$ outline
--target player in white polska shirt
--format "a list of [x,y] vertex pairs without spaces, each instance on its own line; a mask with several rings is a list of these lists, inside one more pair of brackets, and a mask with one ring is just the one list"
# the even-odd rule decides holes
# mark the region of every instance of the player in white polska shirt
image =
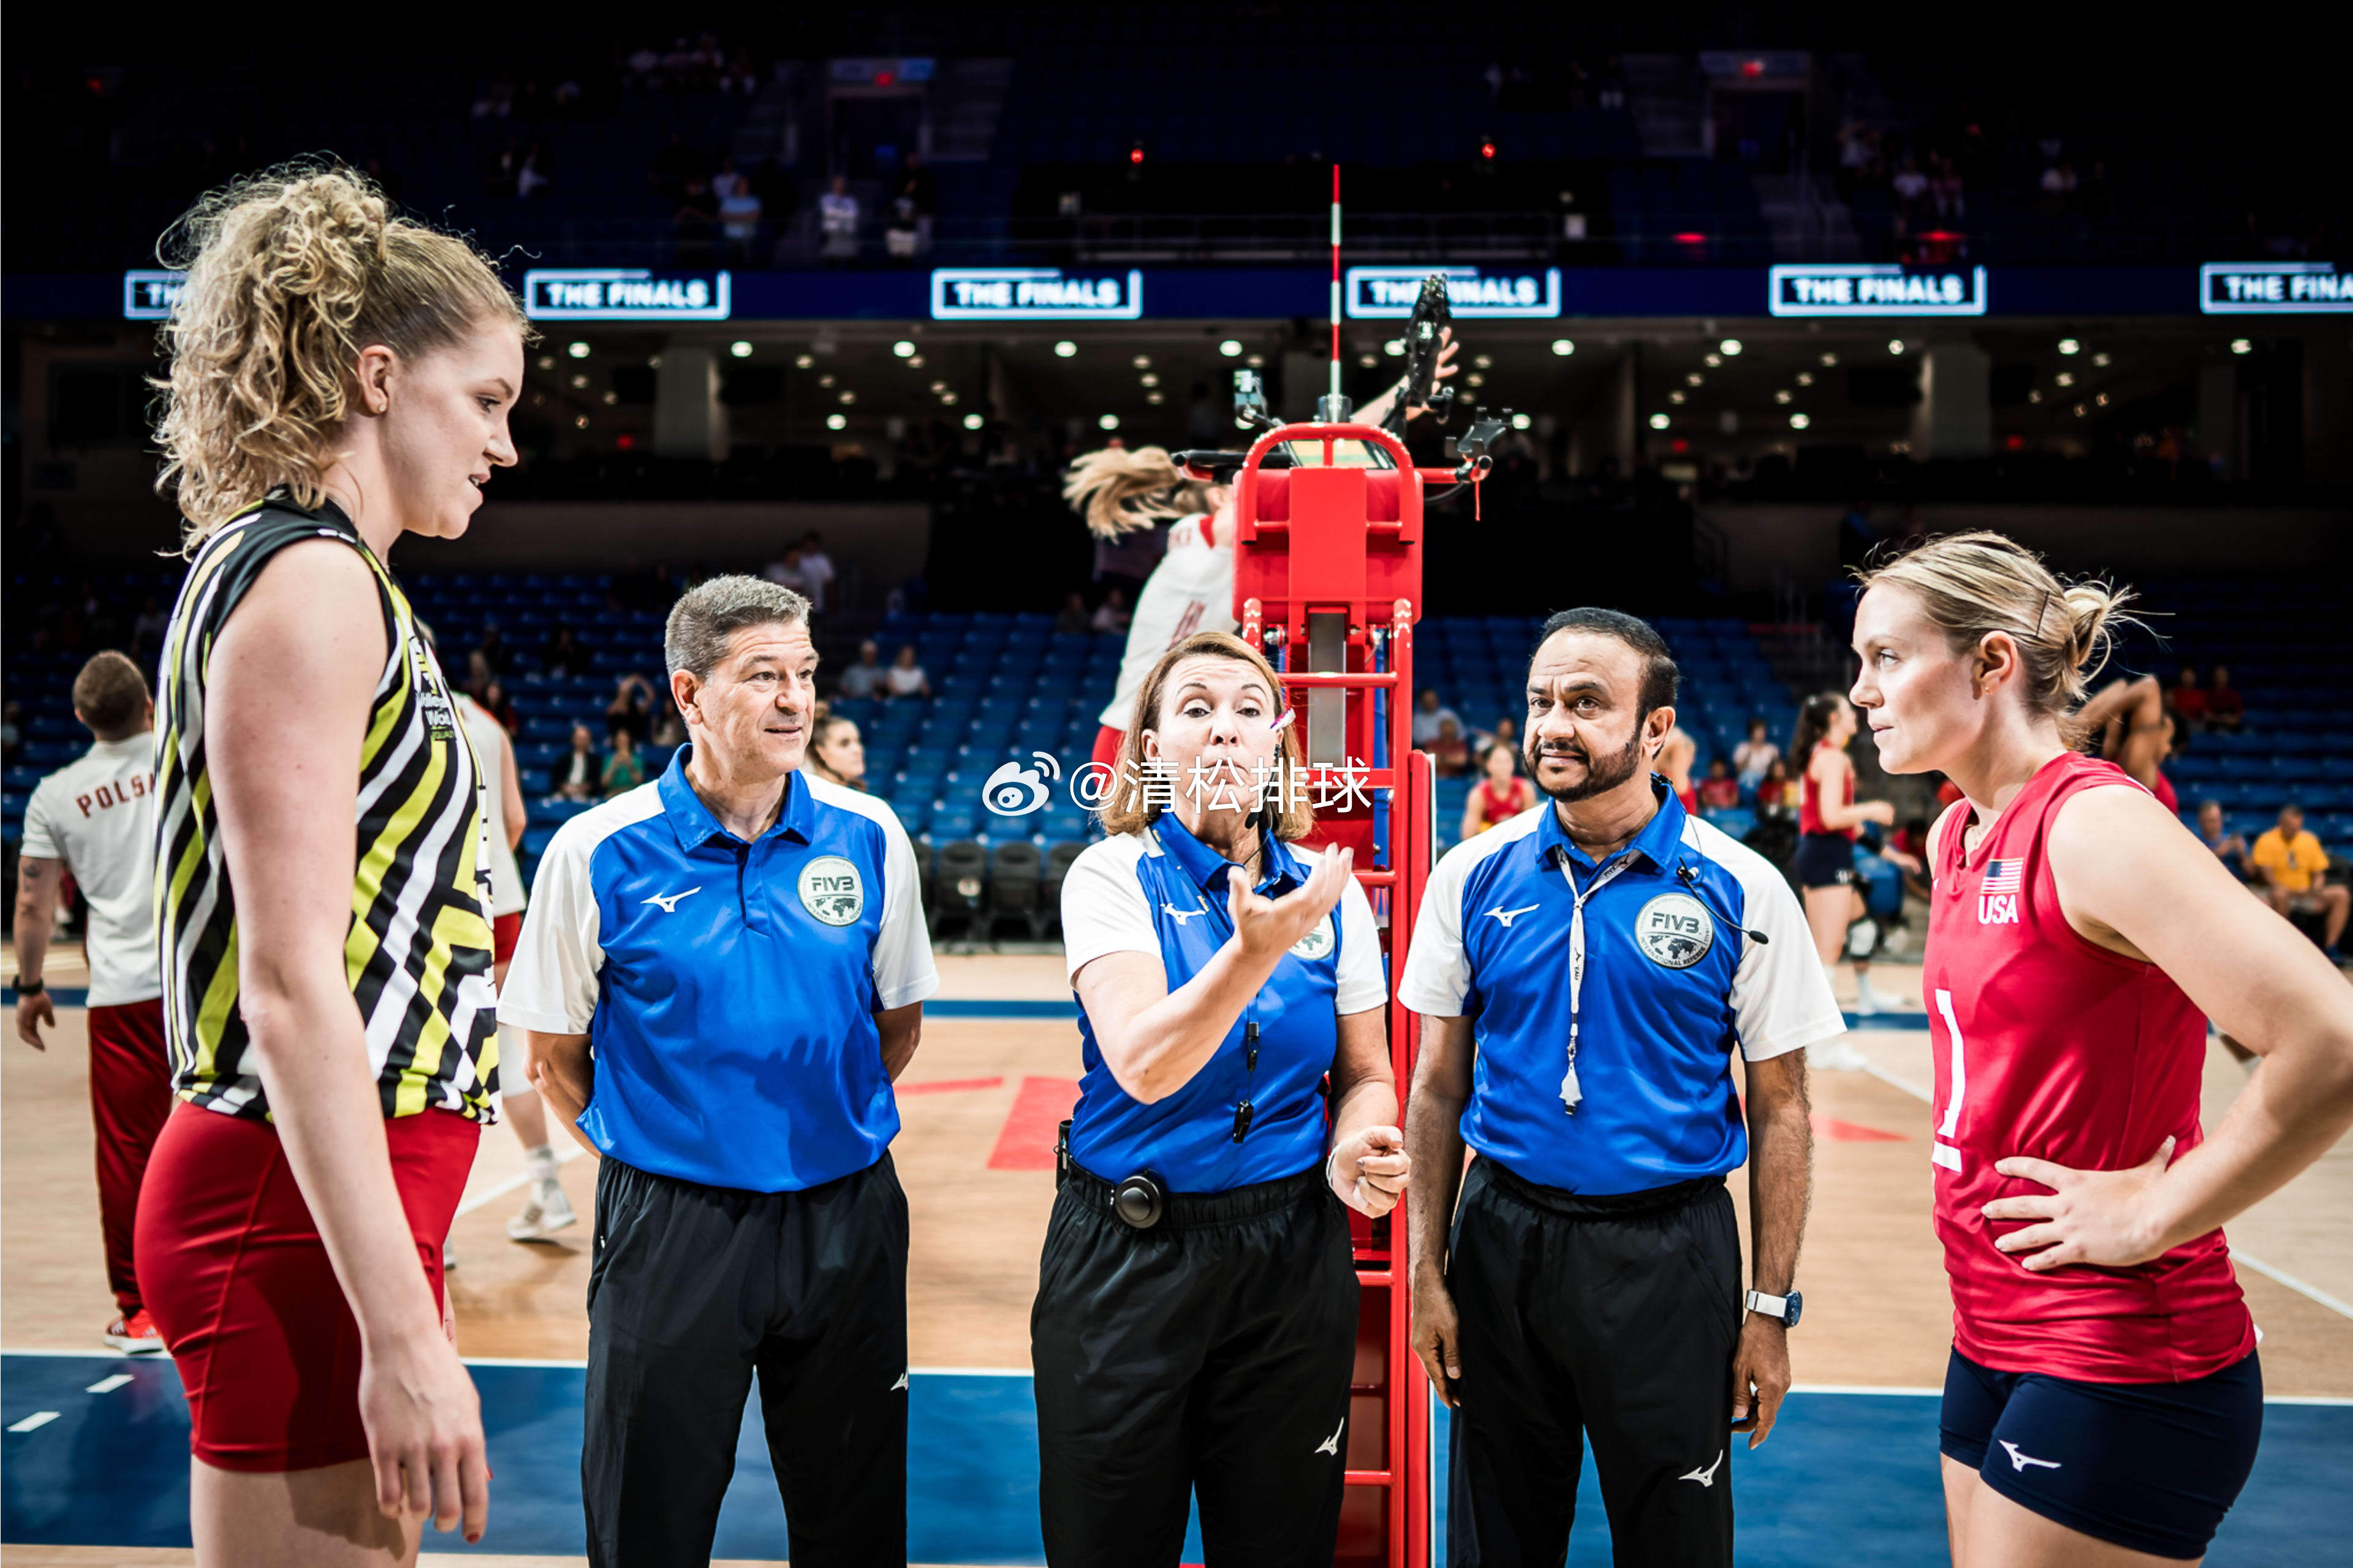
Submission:
[[[1234,608],[1236,519],[1232,487],[1190,479],[1164,448],[1112,447],[1074,458],[1065,480],[1064,495],[1098,538],[1108,540],[1171,521],[1166,551],[1138,593],[1113,698],[1102,712],[1092,760],[1113,768],[1142,681],[1167,647],[1199,631],[1238,631]],[[1388,416],[1401,385],[1383,394],[1352,416],[1351,423],[1377,425]],[[1453,376],[1455,344],[1448,332],[1441,346],[1436,377]]]

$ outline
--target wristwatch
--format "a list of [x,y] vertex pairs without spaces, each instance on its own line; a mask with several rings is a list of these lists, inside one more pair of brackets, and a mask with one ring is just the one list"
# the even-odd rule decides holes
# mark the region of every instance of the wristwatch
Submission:
[[12,982],[12,987],[19,996],[31,996],[42,994],[46,988],[45,981],[38,978],[26,979],[21,977]]
[[1780,1320],[1786,1329],[1797,1327],[1802,1310],[1802,1295],[1793,1289],[1785,1296],[1769,1295],[1752,1289],[1746,1293],[1746,1304],[1748,1310]]

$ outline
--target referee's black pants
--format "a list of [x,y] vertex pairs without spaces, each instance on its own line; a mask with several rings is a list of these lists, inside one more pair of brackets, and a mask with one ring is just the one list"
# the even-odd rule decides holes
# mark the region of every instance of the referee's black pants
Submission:
[[888,1154],[869,1169],[805,1191],[762,1194],[655,1176],[607,1157],[600,1165],[588,1302],[590,1329],[582,1475],[589,1562],[599,1568],[708,1564],[723,1498],[733,1476],[740,1423],[755,1372],[773,1469],[784,1501],[794,1568],[904,1568],[905,1539],[907,1204]]
[[1198,1494],[1205,1559],[1214,1568],[1330,1568],[1345,1480],[1351,1377],[1359,1311],[1348,1220],[1318,1170],[1219,1194],[1173,1195],[1157,1226],[1138,1231],[1109,1212],[1110,1186],[1079,1170],[1060,1189],[1044,1247],[1031,1326],[1040,1453],[1040,1506],[1046,1557],[1052,1568],[1165,1568],[1180,1561],[1190,1494]]
[[1732,1564],[1731,1375],[1741,1317],[1739,1244],[1734,1206],[1720,1177],[1638,1194],[1588,1199],[1526,1182],[1486,1156],[1470,1167],[1452,1228],[1447,1281],[1459,1316],[1461,1377],[1452,1422],[1448,1532],[1451,1568],[1515,1568],[1562,1563],[1573,1523],[1583,1440],[1589,1442],[1620,1568]]

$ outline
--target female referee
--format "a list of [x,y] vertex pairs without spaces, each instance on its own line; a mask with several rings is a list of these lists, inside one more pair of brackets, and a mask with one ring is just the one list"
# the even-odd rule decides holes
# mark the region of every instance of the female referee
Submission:
[[1267,661],[1232,635],[1204,632],[1167,648],[1145,679],[1103,823],[1111,834],[1074,861],[1062,888],[1066,960],[1081,1005],[1085,1071],[1043,1256],[1032,1325],[1045,1550],[1053,1568],[1176,1564],[1186,1531],[1188,1495],[1197,1494],[1209,1563],[1324,1568],[1332,1560],[1342,1496],[1358,1305],[1345,1204],[1376,1217],[1393,1207],[1408,1179],[1385,1026],[1386,981],[1371,909],[1344,852],[1301,856],[1286,847],[1314,826],[1304,800],[1280,793],[1261,805],[1260,780],[1303,761],[1297,732],[1279,720],[1280,687]]
[[485,835],[473,757],[440,670],[385,561],[403,534],[462,535],[494,469],[515,463],[506,419],[522,384],[526,322],[491,266],[465,243],[396,218],[364,181],[333,167],[290,166],[239,183],[183,220],[194,255],[168,333],[173,358],[162,436],[193,556],[162,657],[160,885],[166,1026],[180,1100],[157,1144],[136,1226],[142,1289],[185,1384],[193,1426],[191,1524],[198,1563],[401,1564],[415,1558],[422,1517],[480,1539],[488,1503],[478,1397],[444,1324],[440,1250],[497,1089]]
[[[2173,1563],[2200,1558],[2251,1470],[2263,1417],[2256,1339],[2220,1226],[2313,1163],[2353,1121],[2353,991],[2308,942],[2255,900],[2150,793],[2113,764],[2074,752],[2065,710],[2080,697],[2122,595],[2098,584],[2061,584],[2032,554],[1996,534],[1937,539],[1868,575],[1854,633],[1863,668],[1853,689],[1891,770],[1946,773],[1963,792],[1929,834],[1934,888],[1924,970],[1935,1054],[1935,1214],[1955,1299],[1955,1335],[1941,1415],[1944,1484],[1954,1562],[1962,1568]],[[2207,1016],[2266,1058],[2210,1139],[2198,1121]]]

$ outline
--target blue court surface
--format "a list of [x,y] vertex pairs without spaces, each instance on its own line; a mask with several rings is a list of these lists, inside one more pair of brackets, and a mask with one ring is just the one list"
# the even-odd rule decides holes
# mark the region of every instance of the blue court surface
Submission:
[[[0,1542],[125,1546],[186,1545],[186,1408],[171,1364],[113,1356],[0,1355]],[[1739,1562],[1762,1568],[1844,1563],[1927,1563],[1945,1558],[1933,1394],[1804,1390],[1791,1395],[1770,1443],[1754,1454],[1734,1447],[1729,1472],[1738,1489]],[[1026,1374],[916,1371],[911,1382],[909,1550],[915,1563],[1039,1563],[1033,1407]],[[496,1478],[486,1552],[576,1556],[584,1551],[578,1490],[583,1372],[576,1364],[476,1363]],[[2209,1560],[2217,1564],[2306,1565],[2343,1561],[2353,1525],[2353,1403],[2271,1402],[2257,1468]],[[755,1415],[745,1422],[715,1548],[719,1557],[783,1559],[784,1522]],[[1609,1563],[1607,1521],[1588,1465],[1569,1563]],[[429,1542],[438,1552],[469,1550],[452,1535]],[[1442,1478],[1446,1424],[1440,1411],[1437,1461]],[[1187,1541],[1186,1560],[1200,1561],[1197,1532]],[[1442,1541],[1444,1488],[1436,1498]]]

